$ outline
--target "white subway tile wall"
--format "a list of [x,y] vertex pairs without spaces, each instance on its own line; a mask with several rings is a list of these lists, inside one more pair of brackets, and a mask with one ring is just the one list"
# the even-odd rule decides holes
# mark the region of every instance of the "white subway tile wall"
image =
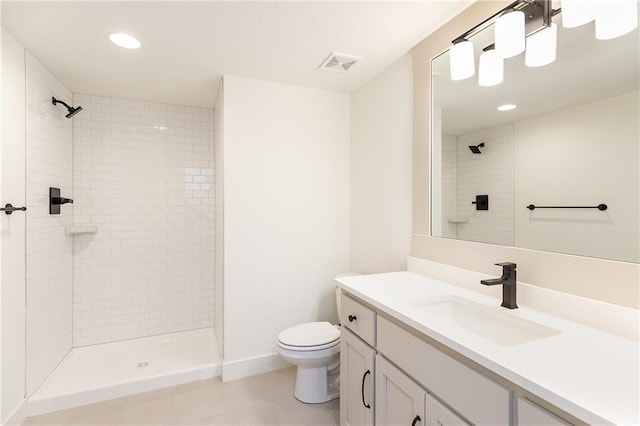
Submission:
[[[457,234],[459,239],[505,245],[514,245],[514,209],[513,190],[514,138],[513,123],[458,136],[457,181],[457,215],[462,218],[468,218],[468,223],[457,224]],[[476,210],[474,202],[476,195],[489,195],[489,211]],[[467,146],[485,143],[480,154],[473,154]]]
[[27,186],[26,267],[27,284],[26,305],[26,391],[29,396],[40,386],[72,347],[72,300],[73,240],[65,235],[65,227],[73,223],[73,205],[69,204],[62,206],[60,215],[49,215],[49,187],[59,187],[63,197],[73,198],[73,134],[72,121],[64,117],[68,110],[61,105],[53,106],[52,95],[70,103],[73,94],[57,80],[37,59],[27,52],[26,59],[27,106],[26,117],[26,182]]
[[458,220],[457,205],[458,201],[457,196],[457,160],[458,154],[457,137],[449,135],[442,135],[441,159],[442,163],[441,169],[442,171],[442,207],[443,211],[442,218],[442,237],[451,238],[457,238],[457,229],[459,225],[455,222]]
[[74,248],[73,345],[81,346],[214,326],[214,132],[213,109],[200,108],[145,101],[75,94],[74,101],[85,109],[74,119],[74,175],[75,193],[74,224],[79,225],[97,225],[98,233],[75,236]]

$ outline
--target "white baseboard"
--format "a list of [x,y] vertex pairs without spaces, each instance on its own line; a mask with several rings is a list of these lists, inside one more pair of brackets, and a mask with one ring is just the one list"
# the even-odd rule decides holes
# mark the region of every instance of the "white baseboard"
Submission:
[[291,366],[291,364],[287,362],[277,353],[263,355],[227,362],[223,362],[222,375],[222,381],[225,382],[251,376],[270,372]]
[[23,399],[20,403],[7,418],[5,421],[3,418],[1,424],[7,426],[20,426],[26,420],[27,414],[27,400]]

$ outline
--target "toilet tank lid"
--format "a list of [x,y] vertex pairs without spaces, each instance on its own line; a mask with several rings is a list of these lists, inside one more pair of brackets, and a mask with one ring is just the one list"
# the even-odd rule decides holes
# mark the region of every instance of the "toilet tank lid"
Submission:
[[285,345],[292,346],[309,347],[322,345],[336,341],[340,338],[340,330],[329,322],[311,322],[297,325],[289,328],[281,332],[278,336],[278,340]]

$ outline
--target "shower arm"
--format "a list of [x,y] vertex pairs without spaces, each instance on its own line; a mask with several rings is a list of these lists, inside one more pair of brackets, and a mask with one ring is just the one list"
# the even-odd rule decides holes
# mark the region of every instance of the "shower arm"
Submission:
[[70,110],[74,108],[70,106],[65,102],[61,100],[59,100],[54,97],[52,97],[52,104],[55,105],[58,103],[60,103],[66,107],[69,111]]

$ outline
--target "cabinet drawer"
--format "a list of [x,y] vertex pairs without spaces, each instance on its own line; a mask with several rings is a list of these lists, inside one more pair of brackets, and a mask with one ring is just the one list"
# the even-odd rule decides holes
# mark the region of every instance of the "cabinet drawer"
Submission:
[[376,313],[352,298],[343,293],[341,297],[341,316],[340,321],[342,325],[347,327],[362,339],[372,346],[375,346],[376,340],[376,335],[375,331],[376,323]]
[[540,425],[551,426],[567,426],[569,424],[535,404],[523,398],[518,398],[517,407],[518,412],[517,416],[518,420],[518,426],[536,426]]
[[492,381],[408,332],[404,330],[382,317],[377,317],[377,326],[378,350],[386,357],[393,360],[401,368],[439,398],[472,423],[478,425],[509,425],[510,391]]

